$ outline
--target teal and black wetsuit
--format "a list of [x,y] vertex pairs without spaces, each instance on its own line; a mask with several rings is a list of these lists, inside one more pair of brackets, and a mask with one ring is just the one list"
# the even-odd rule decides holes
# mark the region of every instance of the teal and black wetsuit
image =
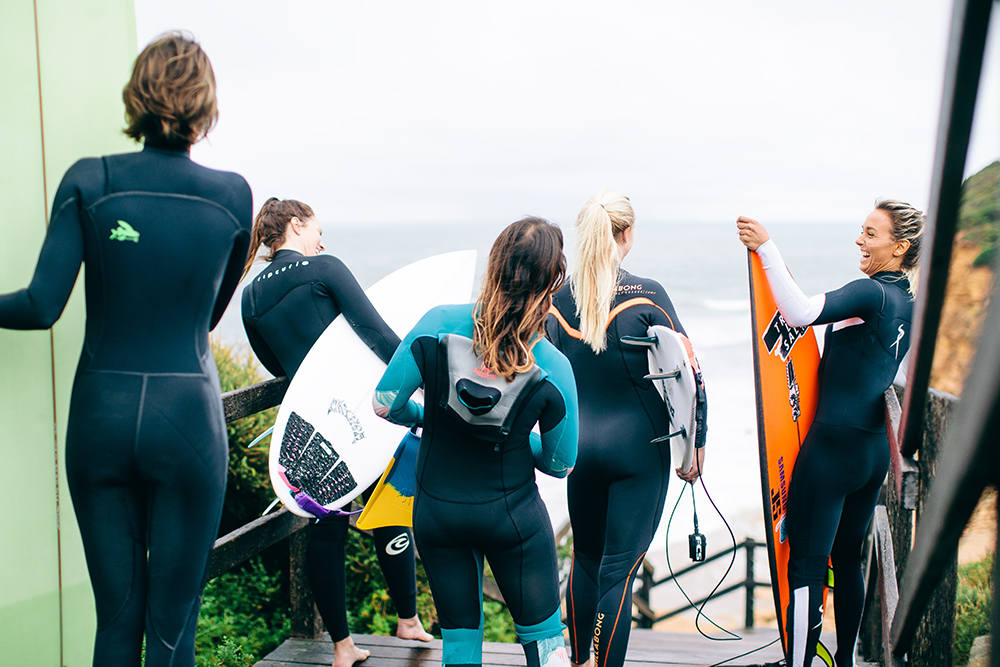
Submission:
[[822,627],[822,591],[827,581],[827,564],[831,559],[836,583],[835,605],[837,642],[836,665],[852,666],[864,603],[865,587],[861,566],[862,546],[890,462],[885,422],[884,392],[890,386],[909,347],[912,301],[907,280],[903,273],[883,272],[852,282],[840,289],[806,300],[792,281],[772,240],[758,248],[772,292],[789,294],[787,299],[777,298],[784,321],[794,327],[827,324],[824,351],[819,371],[820,388],[816,415],[796,460],[789,487],[787,509],[784,525],[790,547],[786,650],[789,667],[811,664]]
[[[556,477],[564,477],[575,463],[577,440],[577,408],[575,387],[569,362],[544,338],[532,350],[543,376],[520,406],[506,440],[498,444],[472,434],[440,404],[447,391],[442,378],[439,340],[448,333],[473,338],[472,304],[435,307],[424,316],[396,352],[375,392],[376,412],[393,422],[407,425],[424,424],[416,466],[417,483],[414,510],[414,534],[432,587],[444,643],[444,665],[480,664],[483,632],[481,605],[483,556],[487,558],[515,624],[530,667],[545,663],[554,649],[563,650],[559,611],[559,587],[554,540],[550,519],[535,484],[534,467]],[[426,410],[409,397],[423,385]],[[529,434],[537,422],[542,436],[536,442]]]
[[650,441],[670,433],[667,408],[652,381],[642,379],[649,372],[647,348],[621,344],[622,336],[645,337],[650,326],[664,325],[686,336],[669,297],[659,283],[621,271],[607,329],[607,348],[598,355],[583,341],[573,296],[568,284],[556,293],[547,323],[548,337],[571,361],[580,398],[580,436],[578,464],[568,480],[568,504],[574,537],[574,551],[567,602],[573,663],[586,663],[593,643],[595,667],[620,666],[624,661],[630,632],[632,585],[660,520],[671,471],[669,442],[654,444]]
[[193,666],[195,628],[212,545],[217,536],[227,472],[228,448],[217,374],[207,333],[218,322],[238,283],[249,244],[252,215],[251,190],[239,175],[202,168],[190,160],[187,151],[161,150],[147,145],[143,152],[80,160],[68,170],[55,196],[51,223],[29,288],[0,297],[0,328],[39,329],[49,328],[62,313],[83,261],[87,266],[85,283],[87,316],[84,344],[75,378],[66,437],[67,478],[82,537],[97,607],[94,665],[138,665],[145,632],[145,665]]
[[[342,261],[331,255],[305,256],[293,250],[283,249],[275,253],[274,259],[244,290],[242,298],[242,316],[248,338],[256,355],[274,376],[293,377],[312,346],[334,319],[342,313],[357,334],[384,362],[388,362],[400,339],[385,323],[367,298],[354,276]],[[307,569],[317,606],[334,642],[346,639],[350,633],[346,610],[345,548],[348,526],[347,515],[333,514],[312,525],[307,557]],[[410,529],[403,527],[381,527],[373,531],[378,557],[399,617],[412,619],[416,614],[415,556]]]

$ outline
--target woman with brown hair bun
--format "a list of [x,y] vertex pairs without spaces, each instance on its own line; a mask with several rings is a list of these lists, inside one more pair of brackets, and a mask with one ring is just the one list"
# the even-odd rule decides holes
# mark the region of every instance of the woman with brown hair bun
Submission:
[[85,338],[73,389],[66,438],[67,477],[94,592],[97,615],[94,666],[139,667],[145,638],[145,667],[193,666],[196,624],[211,551],[218,530],[227,473],[228,443],[217,374],[207,334],[217,324],[237,285],[249,243],[252,215],[251,190],[240,175],[208,169],[191,162],[188,148],[207,134],[217,118],[214,75],[208,57],[190,37],[170,32],[143,49],[123,93],[130,136],[145,143],[141,152],[80,160],[68,170],[56,194],[51,221],[32,282],[25,290],[0,296],[0,328],[46,329],[59,318],[85,261],[87,316]]
[[[334,255],[323,254],[322,228],[310,206],[297,200],[280,200],[272,197],[266,201],[255,219],[245,272],[249,271],[261,246],[268,248],[267,266],[242,292],[242,313],[245,330],[255,354],[273,375],[293,378],[313,344],[341,313],[359,336],[383,362],[388,362],[400,341],[374,308],[348,267]],[[310,539],[307,554],[307,572],[316,603],[335,647],[334,667],[347,667],[368,657],[368,651],[357,647],[350,635],[346,604],[345,550],[349,516],[335,511],[310,526]],[[415,555],[409,528],[389,525],[373,530],[377,556],[398,615],[397,638],[430,641],[417,614]]]
[[[578,427],[575,385],[569,363],[544,337],[544,325],[552,295],[563,282],[565,267],[560,229],[542,219],[528,217],[507,227],[493,244],[479,300],[474,304],[439,306],[429,311],[399,346],[374,394],[374,408],[379,415],[397,424],[424,425],[416,465],[416,488],[413,515],[414,535],[432,588],[444,643],[443,665],[477,665],[482,663],[483,624],[481,598],[484,555],[508,606],[529,667],[568,665],[560,620],[558,575],[552,525],[535,483],[534,468],[556,477],[565,477],[575,462]],[[426,408],[410,398],[423,384]],[[531,432],[537,422],[541,436]]]

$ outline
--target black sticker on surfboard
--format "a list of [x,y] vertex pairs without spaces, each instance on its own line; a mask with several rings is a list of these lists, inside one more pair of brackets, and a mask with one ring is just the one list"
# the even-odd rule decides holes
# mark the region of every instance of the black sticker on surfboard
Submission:
[[329,505],[357,488],[357,483],[344,461],[329,471],[327,475],[316,482],[310,482],[306,488],[309,495],[322,505]]
[[775,311],[774,315],[762,335],[762,339],[769,353],[778,355],[783,362],[787,361],[795,342],[805,333],[808,327],[792,327],[787,324],[779,312]]
[[293,412],[288,419],[279,454],[279,462],[285,470],[285,477],[292,486],[303,490],[314,500],[322,505],[330,504],[357,488],[357,483],[350,471],[332,445],[308,422]]
[[315,432],[297,458],[292,460],[285,466],[287,479],[295,486],[304,489],[308,494],[318,501],[317,496],[313,494],[311,486],[315,484],[315,480],[321,480],[339,461],[340,457],[330,444],[319,432]]
[[797,422],[801,414],[800,403],[800,389],[795,376],[794,366],[792,360],[788,360],[786,367],[786,377],[789,394],[789,401],[792,411],[792,418],[793,422]]
[[292,462],[298,459],[305,448],[314,430],[313,426],[303,419],[293,411],[288,419],[283,436],[279,453],[279,464],[287,470]]

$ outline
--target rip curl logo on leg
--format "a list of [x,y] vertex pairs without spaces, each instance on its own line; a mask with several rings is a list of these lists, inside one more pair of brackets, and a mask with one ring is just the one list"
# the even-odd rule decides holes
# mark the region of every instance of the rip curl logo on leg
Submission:
[[401,554],[409,547],[410,543],[409,537],[405,534],[400,534],[386,545],[385,551],[388,555],[393,556]]

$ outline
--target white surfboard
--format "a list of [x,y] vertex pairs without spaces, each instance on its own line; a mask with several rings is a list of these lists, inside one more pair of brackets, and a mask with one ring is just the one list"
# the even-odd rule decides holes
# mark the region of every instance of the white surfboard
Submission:
[[[356,335],[343,314],[335,319],[311,348],[290,385],[280,407],[271,438],[269,472],[277,496],[290,511],[304,517],[314,516],[300,507],[294,496],[303,493],[326,509],[337,509],[349,503],[381,475],[407,429],[375,416],[372,406],[372,394],[386,367],[376,354]],[[470,302],[477,254],[471,250],[443,254],[421,260],[396,271],[366,290],[366,294],[383,319],[402,339],[431,307],[442,304]]]
[[647,330],[647,338],[622,337],[623,344],[647,346],[650,373],[644,377],[653,381],[662,397],[670,415],[670,432],[653,441],[670,440],[673,463],[683,472],[687,472],[692,465],[697,431],[696,413],[697,385],[686,347],[680,334],[663,325],[654,325]]

